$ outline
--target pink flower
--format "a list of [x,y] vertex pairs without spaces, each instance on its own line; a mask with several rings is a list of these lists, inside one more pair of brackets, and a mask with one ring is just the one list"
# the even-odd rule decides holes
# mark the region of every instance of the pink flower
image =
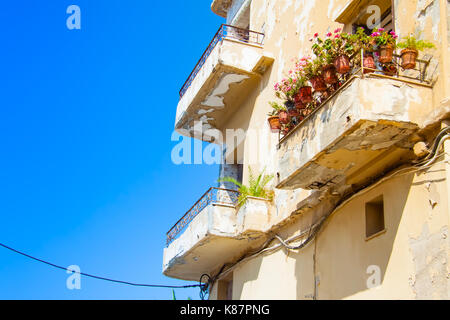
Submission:
[[379,28],[378,30],[379,32],[383,32],[386,30],[383,28]]
[[332,33],[330,32],[326,34],[327,37],[331,37],[332,35]]
[[338,33],[342,31],[341,30],[343,29],[339,28],[335,30],[334,33]]
[[397,39],[398,37],[398,35],[393,35],[393,39]]
[[314,34],[314,38],[316,38],[320,35],[317,33],[316,33]]
[[336,33],[335,38],[340,38],[340,36],[341,35],[337,34]]
[[381,35],[380,34],[379,32],[375,32],[371,34],[372,37],[376,37]]

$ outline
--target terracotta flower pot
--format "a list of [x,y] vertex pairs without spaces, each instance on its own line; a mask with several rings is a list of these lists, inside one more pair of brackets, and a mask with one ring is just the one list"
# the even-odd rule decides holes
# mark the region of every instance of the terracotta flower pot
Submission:
[[336,69],[333,63],[328,65],[324,66],[322,72],[323,70],[323,78],[326,84],[333,84],[337,82],[338,82],[338,78],[336,74]]
[[392,62],[393,57],[394,47],[391,45],[385,45],[380,47],[378,51],[379,57],[378,59],[380,63],[388,63]]
[[350,61],[348,56],[346,55],[340,55],[335,59],[334,64],[338,73],[343,74],[348,73],[350,70]]
[[300,99],[303,104],[305,104],[309,103],[313,101],[312,92],[312,87],[310,86],[303,86],[305,87],[301,87],[299,91]]
[[301,97],[300,93],[297,93],[294,97],[295,108],[298,110],[300,110],[304,108],[305,108],[305,104],[301,101]]
[[324,80],[322,76],[316,76],[312,78],[311,77],[310,81],[315,91],[319,92],[323,92],[327,90],[327,87]]
[[304,104],[300,101],[295,103],[295,108],[298,110],[302,110],[306,108],[306,105]]
[[278,114],[280,123],[285,124],[289,123],[290,119],[287,111],[282,110],[282,111],[278,112],[280,113]]
[[291,109],[289,109],[288,113],[291,118],[294,117],[298,117],[300,115],[299,111],[295,108]]
[[[375,61],[373,55],[369,54],[365,54],[363,60],[363,67],[365,68],[376,69]],[[368,73],[372,73],[375,71],[373,70],[364,69],[364,74]]]
[[393,76],[397,73],[397,67],[393,64],[387,64],[382,67],[384,75]]
[[413,49],[405,49],[401,51],[401,57],[402,61],[401,65],[403,69],[414,69],[416,66],[416,60],[418,55],[418,51]]
[[272,116],[268,118],[268,120],[270,127],[273,132],[277,132],[281,129],[281,125],[279,116]]

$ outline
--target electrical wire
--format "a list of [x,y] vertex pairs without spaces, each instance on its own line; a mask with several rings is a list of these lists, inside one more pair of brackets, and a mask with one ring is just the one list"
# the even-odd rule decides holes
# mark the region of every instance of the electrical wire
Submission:
[[180,286],[162,285],[146,284],[134,283],[126,281],[117,280],[104,277],[97,276],[82,272],[78,272],[55,264],[32,256],[20,251],[10,247],[0,242],[0,246],[11,251],[28,258],[59,269],[76,273],[81,275],[99,280],[107,281],[109,282],[138,287],[162,288],[180,289],[200,287],[201,289],[205,286],[203,284],[189,285]]
[[[290,250],[300,250],[307,246],[315,237],[320,231],[326,220],[347,203],[356,197],[366,193],[385,181],[397,176],[419,172],[432,167],[437,164],[436,160],[444,156],[449,154],[445,152],[439,154],[438,152],[446,140],[450,139],[450,127],[447,127],[439,132],[434,141],[432,149],[429,155],[417,163],[409,167],[400,169],[389,175],[384,177],[371,185],[355,193],[351,196],[334,207],[328,215],[324,216],[321,220],[310,227],[309,232],[305,231],[301,232],[300,234],[285,240],[277,235],[265,242],[261,249],[254,253],[245,256],[239,260],[225,271],[220,271],[212,280],[212,282],[208,283],[208,286],[212,286],[217,279],[224,276],[233,270],[239,265],[246,261],[265,253],[275,251],[282,247],[284,247]],[[306,233],[309,233],[308,237],[298,246],[290,246],[289,243],[304,237]],[[275,239],[281,243],[268,248],[268,246]],[[313,228],[314,230],[312,236],[310,233]],[[448,164],[448,161],[441,161]]]

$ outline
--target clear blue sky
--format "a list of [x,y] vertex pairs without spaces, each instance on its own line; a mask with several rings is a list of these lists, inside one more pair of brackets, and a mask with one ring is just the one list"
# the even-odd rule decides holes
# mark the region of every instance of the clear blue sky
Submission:
[[[174,165],[171,161],[171,150],[176,143],[171,141],[179,90],[223,20],[211,12],[209,0],[184,1],[112,0],[16,0],[3,2],[0,8],[1,49],[0,54],[0,207],[1,211],[0,242],[66,267],[75,264],[81,266],[81,271],[133,282],[178,285],[191,284],[162,276],[162,258],[166,232],[217,179],[218,167],[203,165]],[[66,290],[66,273],[38,263],[0,248],[0,299],[171,299],[171,289],[138,288],[112,284],[83,277],[81,291]],[[68,30],[66,26],[66,8],[74,3],[81,8],[81,30]],[[198,289],[176,290],[177,299],[198,298]]]

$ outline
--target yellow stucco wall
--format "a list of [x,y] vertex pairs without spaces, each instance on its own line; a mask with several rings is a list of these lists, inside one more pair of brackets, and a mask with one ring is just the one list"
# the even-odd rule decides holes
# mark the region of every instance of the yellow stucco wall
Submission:
[[[281,249],[271,254],[255,258],[238,266],[233,272],[233,299],[352,299],[377,299],[450,298],[449,269],[449,246],[448,229],[450,218],[448,203],[449,190],[447,180],[449,165],[440,164],[422,175],[403,175],[388,181],[353,199],[334,213],[315,240],[309,246],[298,252]],[[270,107],[268,102],[275,100],[273,85],[282,78],[293,65],[292,58],[309,53],[311,45],[309,40],[316,31],[323,34],[343,25],[333,21],[349,1],[345,0],[261,0],[252,2],[251,9],[250,29],[265,32],[264,50],[272,54],[276,61],[263,76],[258,87],[228,120],[225,127],[259,130],[258,144],[248,138],[245,142],[244,165],[244,183],[248,178],[248,164],[257,170],[266,167],[267,172],[277,173],[278,169],[277,149],[278,135],[270,132],[266,120]],[[431,40],[439,47],[432,52],[434,59],[432,63],[434,82],[431,96],[423,96],[422,107],[415,106],[413,119],[428,119],[445,107],[443,101],[449,97],[450,87],[449,73],[448,18],[448,0],[395,0],[396,30],[402,37],[413,31],[421,31],[424,38]],[[364,213],[365,203],[382,194],[384,195],[386,232],[366,242]],[[297,203],[311,195],[310,191],[303,190],[287,191],[276,190],[277,208],[274,224],[280,222],[296,208]],[[285,238],[300,231],[313,220],[314,212],[292,221],[279,231]],[[382,286],[367,290],[368,267],[373,265],[381,267]],[[249,158],[256,150],[260,155],[260,163],[250,163]],[[213,289],[211,299],[217,298],[217,293]]]

